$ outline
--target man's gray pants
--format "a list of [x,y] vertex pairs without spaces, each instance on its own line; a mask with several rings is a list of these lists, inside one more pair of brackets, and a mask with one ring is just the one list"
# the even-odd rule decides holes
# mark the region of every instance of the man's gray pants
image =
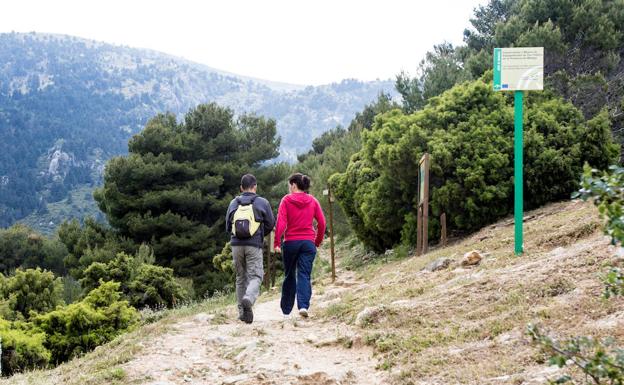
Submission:
[[254,246],[232,246],[232,252],[234,265],[236,273],[236,291],[239,313],[240,318],[242,315],[242,307],[241,303],[243,298],[247,298],[253,305],[259,295],[264,273],[263,268],[263,254],[262,249]]

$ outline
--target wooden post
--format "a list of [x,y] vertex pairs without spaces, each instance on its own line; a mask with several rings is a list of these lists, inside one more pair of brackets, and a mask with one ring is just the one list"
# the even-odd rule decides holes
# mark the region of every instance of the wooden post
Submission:
[[271,283],[271,287],[275,287],[276,283],[276,271],[275,260],[277,257],[275,253],[274,255],[274,259],[272,259],[272,268]]
[[419,161],[418,180],[418,202],[417,235],[417,255],[427,254],[428,250],[428,226],[429,206],[428,202],[429,198],[429,154],[425,153]]
[[334,198],[331,191],[329,184],[327,190],[324,190],[322,194],[327,195],[328,199],[329,209],[329,215],[330,237],[331,263],[332,273],[332,282],[334,282],[336,278],[335,263],[335,248],[334,239],[333,216],[333,207],[332,203],[334,202]]
[[273,287],[275,283],[275,274],[274,263],[273,259],[275,251],[274,246],[275,232],[273,229],[269,235],[268,239],[269,241],[268,249],[267,268],[267,272],[268,274],[266,282],[267,284],[267,288]]
[[422,208],[419,206],[417,210],[417,235],[416,254],[418,255],[422,255]]
[[442,213],[440,218],[441,228],[441,244],[444,248],[447,244],[447,232],[446,217],[446,213]]
[[[270,245],[266,244],[263,244],[263,252],[266,256],[266,262],[267,270],[264,275],[263,280],[263,286],[264,284],[266,290],[269,290],[270,286],[270,267],[269,269],[271,257],[270,249]],[[263,264],[264,262],[264,257],[263,259]]]

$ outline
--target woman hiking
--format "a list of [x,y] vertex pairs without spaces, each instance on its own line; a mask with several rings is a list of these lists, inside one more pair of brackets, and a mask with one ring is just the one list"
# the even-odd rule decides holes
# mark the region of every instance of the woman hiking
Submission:
[[[299,313],[302,317],[307,318],[310,305],[311,291],[311,273],[318,246],[320,246],[325,232],[326,222],[319,202],[308,191],[310,184],[310,177],[297,172],[289,177],[289,194],[282,199],[279,205],[275,241],[275,251],[282,254],[285,276],[282,288],[281,309],[285,318],[289,318],[296,296]],[[314,219],[317,223],[316,231],[313,224]],[[280,242],[283,234],[284,240]]]

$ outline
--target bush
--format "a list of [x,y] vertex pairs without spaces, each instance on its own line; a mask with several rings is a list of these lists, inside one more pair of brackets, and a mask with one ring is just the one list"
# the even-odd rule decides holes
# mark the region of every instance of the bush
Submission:
[[45,346],[49,349],[52,355],[52,362],[58,364],[91,350],[98,346],[110,341],[132,327],[138,322],[139,316],[137,311],[128,305],[128,301],[121,300],[120,284],[115,282],[106,282],[89,293],[82,301],[33,318],[34,324],[46,334]]
[[235,273],[233,261],[231,242],[227,242],[221,252],[213,257],[213,265],[219,270],[230,275],[230,277],[233,277]]
[[[418,186],[417,173],[419,160],[425,151],[431,153],[430,238],[437,237],[439,230],[438,216],[446,211],[450,230],[472,231],[513,211],[513,114],[512,95],[492,91],[492,83],[483,79],[456,86],[430,102],[423,110],[407,116],[398,110],[378,115],[371,130],[362,132],[362,150],[352,157],[346,172],[332,176],[331,181],[338,199],[360,239],[370,248],[380,253],[402,241],[412,245],[415,241],[415,216]],[[617,155],[617,148],[612,141],[607,113],[603,113],[588,122],[573,105],[558,98],[534,92],[527,97],[525,117],[525,177],[524,182],[526,207],[533,208],[550,201],[567,198],[578,185],[577,179],[586,161],[599,168],[607,166]]]
[[172,307],[188,296],[182,287],[174,277],[173,270],[170,268],[147,264],[143,264],[139,267],[136,277],[129,283],[129,295],[132,305],[138,308],[151,307],[161,304]]
[[612,267],[606,275],[604,279],[605,286],[604,297],[608,299],[613,296],[624,296],[624,271],[618,268]]
[[597,207],[602,218],[606,218],[605,233],[611,237],[613,243],[622,245],[624,241],[624,168],[616,165],[609,167],[609,172],[601,172],[586,165],[581,181],[581,189],[573,195],[584,200],[592,200]]
[[13,323],[6,320],[0,319],[0,336],[2,343],[2,353],[1,357],[2,375],[7,376],[29,369],[43,368],[47,366],[51,358],[51,352],[44,347],[45,338],[45,334],[37,331],[27,329],[24,324],[17,322]]
[[18,269],[13,276],[4,279],[2,286],[1,293],[4,299],[2,302],[2,310],[4,318],[15,320],[17,319],[26,320],[31,317],[31,312],[38,313],[44,313],[55,309],[57,305],[62,304],[62,284],[60,278],[56,278],[52,272],[39,269],[22,270]]
[[[587,383],[599,384],[611,384],[620,385],[624,384],[624,350],[615,346],[612,339],[601,340],[588,337],[577,337],[561,342],[555,340],[544,334],[535,326],[529,325],[528,332],[534,343],[538,344],[550,357],[548,362],[561,368],[569,365],[578,368],[586,377]],[[569,375],[564,375],[553,381],[549,382],[553,384],[561,384],[573,382],[573,377]]]
[[153,265],[145,262],[153,261],[153,256],[149,247],[142,245],[136,257],[123,253],[119,253],[116,258],[106,263],[94,262],[86,269],[80,282],[87,292],[99,286],[103,282],[114,281],[120,283],[121,290],[128,298],[135,308],[162,306],[172,307],[189,296],[175,278],[172,269]]
[[101,282],[114,281],[120,283],[122,292],[127,293],[129,284],[138,266],[134,266],[134,257],[122,252],[117,254],[115,258],[106,263],[98,262],[94,262],[84,270],[80,283],[86,292],[88,292],[100,286]]

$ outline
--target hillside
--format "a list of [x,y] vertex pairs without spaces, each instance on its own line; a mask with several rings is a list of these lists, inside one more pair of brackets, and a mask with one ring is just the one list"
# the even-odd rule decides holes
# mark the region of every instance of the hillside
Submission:
[[[237,114],[256,113],[276,120],[278,132],[282,139],[281,160],[295,160],[297,154],[308,150],[314,138],[337,125],[347,125],[354,115],[381,92],[393,92],[393,81],[360,82],[353,80],[315,87],[291,85],[239,76],[158,52],[113,45],[63,35],[10,33],[0,35],[0,111],[0,132],[3,138],[0,148],[0,226],[6,226],[35,212],[55,211],[47,204],[67,199],[69,189],[100,184],[104,163],[113,156],[127,153],[127,140],[142,129],[148,119],[159,113],[168,111],[180,116],[199,103],[214,102],[232,108]],[[64,208],[68,215],[82,218],[81,210],[72,210],[71,205]],[[29,218],[28,224],[43,222],[38,218]],[[43,223],[49,224],[48,217]]]
[[[327,276],[316,279],[313,301],[313,317],[308,321],[283,322],[280,317],[276,294],[263,294],[255,322],[250,327],[235,321],[235,312],[229,296],[215,298],[206,302],[157,315],[152,312],[146,315],[158,320],[53,370],[34,372],[4,380],[0,384],[186,384],[332,384],[541,384],[556,374],[558,370],[545,366],[542,354],[530,344],[525,333],[527,324],[534,321],[559,337],[574,335],[614,336],[620,343],[624,341],[624,299],[605,301],[600,298],[602,287],[598,277],[613,260],[616,250],[602,233],[596,209],[590,203],[562,202],[526,213],[526,255],[513,256],[513,224],[509,217],[464,239],[454,241],[447,248],[435,248],[425,257],[406,256],[400,249],[385,256],[367,255],[343,242],[339,252],[341,269],[336,283],[332,284]],[[464,253],[475,248],[484,254],[483,262],[475,267],[462,267],[457,263]],[[453,259],[450,267],[440,271],[430,272],[422,268],[441,257]]]

